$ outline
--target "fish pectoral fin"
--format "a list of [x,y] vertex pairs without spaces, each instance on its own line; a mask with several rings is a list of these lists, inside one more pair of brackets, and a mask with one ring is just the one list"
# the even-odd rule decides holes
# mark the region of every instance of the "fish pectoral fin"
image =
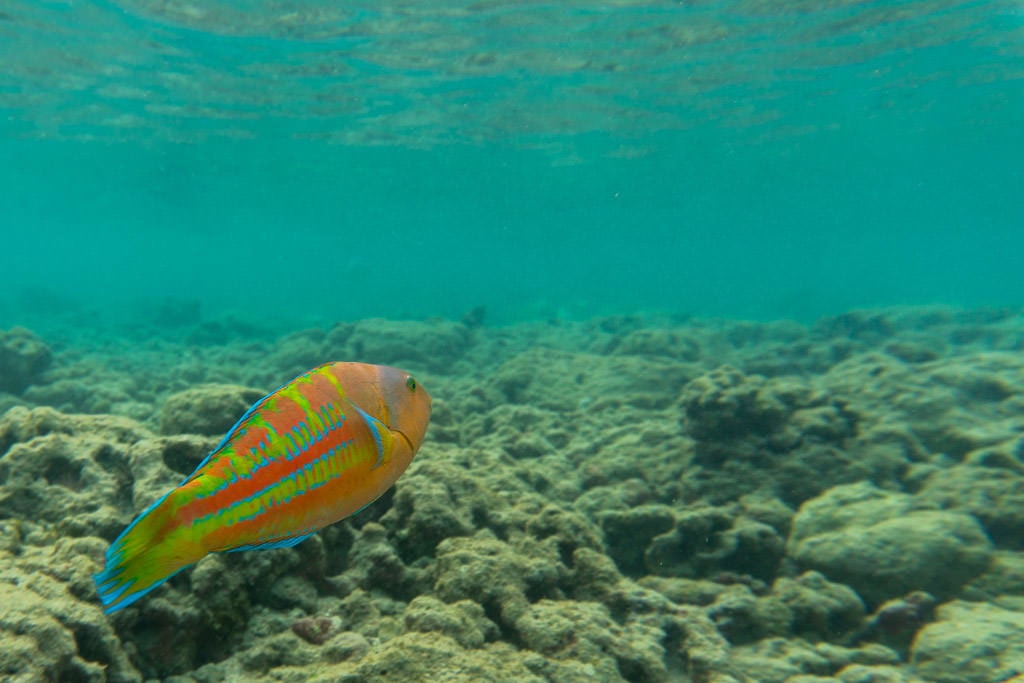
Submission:
[[392,451],[394,438],[393,434],[389,427],[357,406],[354,406],[367,423],[373,437],[377,455],[377,459],[371,469],[375,469],[384,463]]
[[237,552],[251,550],[262,550],[293,547],[311,536],[316,532],[311,532],[303,535],[273,540],[261,543],[249,544],[224,550],[223,552]]

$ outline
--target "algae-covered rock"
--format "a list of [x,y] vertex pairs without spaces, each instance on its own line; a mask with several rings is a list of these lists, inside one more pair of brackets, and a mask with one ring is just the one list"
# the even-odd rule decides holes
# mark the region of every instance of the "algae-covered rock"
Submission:
[[1024,552],[1016,551],[995,551],[988,569],[964,588],[963,598],[978,601],[991,600],[1001,596],[1024,596]]
[[736,572],[764,579],[773,575],[784,551],[785,541],[774,527],[742,516],[733,516],[728,508],[701,506],[677,515],[676,526],[670,531],[652,538],[644,554],[644,565],[648,573],[656,575],[694,577],[722,572]]
[[912,647],[912,662],[919,674],[931,683],[991,683],[995,681],[1009,681],[1024,671],[1024,612],[990,604],[955,601],[937,608],[935,622],[924,627],[918,635]]
[[731,440],[752,435],[768,435],[781,427],[789,411],[786,405],[772,390],[763,377],[745,375],[735,368],[723,366],[688,383],[684,388],[680,399],[688,432],[696,438],[702,440]]
[[[1017,674],[1017,604],[1024,593],[1020,552],[1024,362],[1020,357],[1024,315],[1004,312],[966,316],[944,309],[913,314],[897,311],[858,313],[808,329],[796,323],[713,321],[640,315],[486,328],[478,323],[356,321],[297,332],[272,342],[243,331],[195,346],[159,339],[61,346],[59,361],[17,395],[0,399],[0,498],[0,602],[0,678],[32,680],[300,683],[382,683],[417,680],[570,682],[687,680],[696,683],[926,683],[997,681]],[[262,391],[322,360],[380,361],[437,374],[422,379],[437,399],[427,444],[394,489],[369,508],[290,549],[210,555],[125,610],[109,616],[100,613],[92,576],[102,565],[107,544],[132,518],[188,475]],[[160,436],[129,420],[25,408],[32,403],[135,416],[153,423],[152,406],[165,406]],[[968,602],[932,621],[935,601],[962,598],[990,601],[981,617]],[[8,619],[24,592],[32,604]]]
[[[374,682],[395,681],[445,681],[451,683],[501,683],[508,681],[527,683],[543,683],[548,679],[534,672],[534,668],[543,668],[544,662],[541,658],[531,659],[523,656],[513,647],[505,643],[497,643],[474,649],[465,649],[450,637],[434,633],[409,632],[386,642],[379,647],[371,649],[359,662],[346,681]],[[309,679],[311,683],[326,683],[339,680],[338,674],[325,671],[322,676],[314,675]]]
[[220,436],[227,432],[255,401],[259,400],[265,393],[257,389],[234,385],[211,385],[198,386],[169,396],[164,403],[161,415],[160,428],[161,434],[198,434],[212,436]]
[[[596,678],[603,681],[640,680],[656,683],[669,679],[664,660],[665,652],[659,641],[663,634],[639,623],[620,625],[613,620],[605,607],[597,603],[542,600],[531,606],[514,620],[513,627],[524,646],[556,662],[569,661],[576,670],[584,667]],[[556,671],[563,667],[551,667]]]
[[557,557],[531,556],[518,552],[486,531],[469,538],[452,538],[442,541],[437,548],[436,580],[434,588],[438,596],[447,603],[467,599],[479,603],[487,610],[496,610],[505,622],[511,623],[527,608],[530,601],[526,594],[543,595],[551,593],[557,584],[561,570]]
[[447,604],[427,595],[422,595],[409,602],[404,614],[405,626],[408,631],[431,633],[440,633],[451,637],[465,648],[478,648],[488,641],[496,640],[499,634],[498,626],[487,618],[482,607],[474,601],[462,600]]
[[50,435],[11,447],[0,461],[0,515],[24,518],[55,525],[63,532],[72,535],[94,535],[109,536],[124,523],[118,505],[130,497],[128,484],[123,475],[127,468],[127,458],[124,450],[106,442],[59,435]]
[[[108,621],[99,608],[74,599],[63,582],[45,574],[45,564],[38,555],[29,558],[28,564],[35,565],[35,571],[28,573],[13,566],[0,552],[0,672],[7,681],[107,681],[111,683],[136,683],[143,679],[132,665]],[[58,553],[62,561],[70,558],[64,553]]]
[[488,490],[481,479],[465,469],[443,461],[417,458],[397,486],[391,508],[381,521],[385,525],[393,529],[397,546],[402,556],[410,561],[426,556],[432,556],[438,544],[445,538],[473,535],[478,522],[497,512],[503,506]]
[[603,357],[591,354],[535,349],[517,355],[501,365],[493,375],[493,383],[508,402],[561,411],[582,407],[595,411],[630,406],[647,409],[667,407],[675,399],[684,383],[694,375],[694,370],[688,365],[661,358],[630,356]]
[[[824,643],[813,645],[798,639],[769,638],[755,644],[736,648],[733,653],[735,668],[748,676],[750,680],[760,683],[789,683],[793,681],[838,680],[863,680],[862,676],[870,674],[877,666],[883,675],[899,662],[899,656],[889,648],[873,644],[852,648]],[[850,670],[852,666],[864,668]]]
[[795,633],[811,640],[835,640],[860,626],[864,620],[866,611],[863,603],[856,593],[847,586],[831,582],[817,572],[809,571],[795,578],[780,577],[772,586],[772,594],[790,609],[792,616],[792,628]]
[[88,415],[66,414],[47,407],[36,408],[14,407],[0,417],[0,456],[14,443],[26,443],[37,437],[58,434],[88,437],[121,445],[127,445],[152,435],[148,429],[131,419],[107,415]]
[[616,340],[610,352],[615,354],[648,356],[663,356],[668,358],[690,362],[698,360],[701,353],[701,345],[698,338],[681,330],[649,328],[644,328],[629,332]]
[[0,392],[20,394],[31,384],[38,381],[42,373],[49,367],[52,360],[52,353],[46,344],[28,329],[18,327],[0,331]]
[[619,511],[612,511],[602,514],[599,518],[610,553],[622,571],[628,574],[641,574],[644,567],[644,554],[653,538],[670,530],[675,526],[675,514],[671,508],[661,505],[645,505]]
[[884,492],[868,483],[836,487],[803,505],[794,520],[787,553],[799,566],[821,572],[830,579],[851,585],[871,606],[918,589],[939,596],[950,596],[988,567],[991,554],[991,544],[979,524],[971,516],[960,513],[916,508],[917,502],[911,496]]
[[873,462],[863,460],[848,448],[854,440],[861,417],[842,400],[805,382],[790,378],[767,378],[757,375],[748,375],[731,366],[722,366],[691,381],[683,388],[679,400],[681,426],[696,442],[691,466],[683,475],[684,491],[714,502],[728,502],[750,493],[778,497],[788,505],[797,505],[832,485],[869,478],[883,479],[897,469],[886,463],[880,463],[887,473]]
[[917,496],[941,509],[954,510],[970,514],[980,522],[991,539],[999,546],[1024,550],[1024,468],[982,467],[963,465],[937,471],[926,480]]
[[748,586],[741,584],[726,585],[723,591],[717,595],[707,609],[707,614],[714,622],[718,630],[735,646],[757,641],[768,637],[789,635],[794,614],[789,607],[775,596],[757,596]]
[[133,442],[152,435],[139,425],[128,419],[109,416],[68,416],[47,408],[32,409],[16,408],[0,418],[0,516],[10,516],[54,525],[61,532],[73,536],[95,535],[111,538],[127,520],[125,514],[131,503],[130,449]]
[[[418,321],[396,321],[373,319],[358,322],[343,335],[333,333],[328,336],[328,341],[332,343],[330,350],[335,358],[340,353],[353,360],[406,367],[410,370],[421,368],[437,371],[445,371],[463,356],[471,338],[471,332],[464,324],[446,320]],[[340,349],[332,346],[343,339],[344,346]]]
[[410,599],[428,588],[431,582],[429,574],[421,568],[408,566],[400,556],[399,552],[387,537],[386,529],[378,523],[366,523],[356,537],[348,554],[349,568],[348,576],[361,587],[368,590],[379,590],[404,599]]

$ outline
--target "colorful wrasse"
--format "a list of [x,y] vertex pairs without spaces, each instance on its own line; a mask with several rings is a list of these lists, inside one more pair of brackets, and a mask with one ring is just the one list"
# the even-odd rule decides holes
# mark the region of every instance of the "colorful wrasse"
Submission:
[[208,553],[293,546],[320,529],[356,512],[381,496],[406,469],[424,439],[430,415],[431,397],[409,374],[391,367],[341,362],[325,364],[300,376],[253,404],[190,476],[137,517],[107,550],[105,569],[94,578],[107,613],[126,607]]

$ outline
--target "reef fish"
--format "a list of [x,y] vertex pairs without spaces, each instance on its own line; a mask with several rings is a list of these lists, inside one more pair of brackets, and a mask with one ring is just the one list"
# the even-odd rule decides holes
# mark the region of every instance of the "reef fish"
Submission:
[[94,576],[100,599],[108,613],[124,608],[210,553],[294,546],[323,527],[348,517],[373,502],[396,482],[413,458],[425,437],[431,409],[431,396],[410,374],[392,367],[335,361],[310,370],[264,397],[249,408],[189,477],[139,515],[107,549],[104,570]]

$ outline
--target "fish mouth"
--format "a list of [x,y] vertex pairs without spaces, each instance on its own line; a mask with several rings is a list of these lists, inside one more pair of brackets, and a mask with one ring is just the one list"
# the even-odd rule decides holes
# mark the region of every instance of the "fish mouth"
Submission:
[[398,435],[405,441],[409,448],[411,453],[415,453],[416,449],[413,445],[412,441],[400,430],[394,430],[394,432]]

